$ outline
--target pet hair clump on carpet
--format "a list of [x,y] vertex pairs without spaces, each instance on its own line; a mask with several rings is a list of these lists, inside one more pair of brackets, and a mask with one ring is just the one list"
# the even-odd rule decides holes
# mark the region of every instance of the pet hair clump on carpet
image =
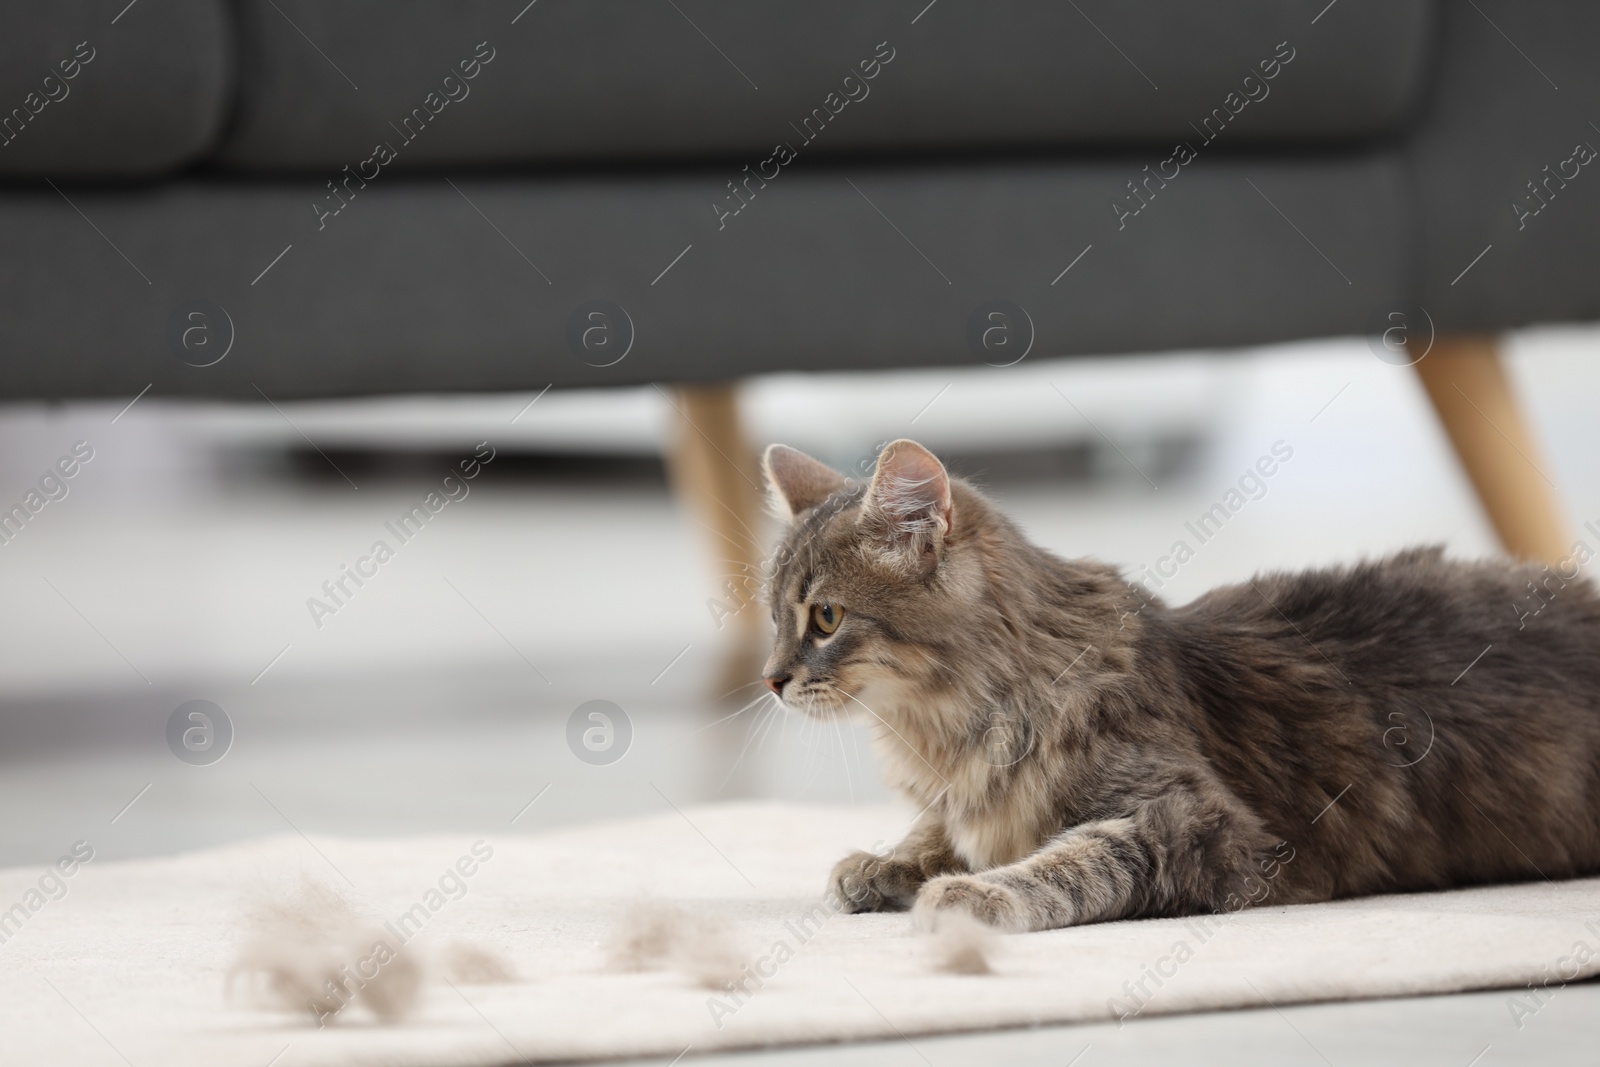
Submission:
[[[338,1021],[347,1007],[362,1006],[385,1025],[403,1022],[416,1010],[430,970],[419,946],[406,946],[395,934],[360,914],[344,897],[326,887],[306,881],[292,896],[260,902],[247,919],[247,936],[227,977],[229,993],[240,976],[262,1007],[308,1012],[319,1027]],[[503,958],[467,942],[457,941],[448,946],[441,959],[443,978],[464,984],[485,984],[516,981],[514,971]]]
[[446,979],[459,984],[479,985],[511,983],[517,981],[517,975],[510,963],[497,955],[469,942],[457,940],[451,943],[443,952],[443,962]]
[[927,931],[935,969],[945,973],[968,975],[982,975],[994,973],[989,961],[995,945],[995,932],[993,928],[965,912],[947,911],[936,913]]
[[626,906],[613,928],[607,947],[608,965],[612,970],[634,972],[657,970],[676,971],[707,989],[720,989],[741,978],[749,958],[737,943],[730,923],[723,919],[693,914],[673,904],[646,899]]
[[401,1021],[417,1006],[423,980],[423,969],[415,953],[402,952],[391,934],[358,913],[340,894],[309,881],[288,898],[260,902],[249,919],[250,933],[229,973],[229,989],[241,974],[251,980],[251,988],[266,1005],[310,1013],[320,1027],[335,1019],[350,1004],[360,1004],[385,1024]]

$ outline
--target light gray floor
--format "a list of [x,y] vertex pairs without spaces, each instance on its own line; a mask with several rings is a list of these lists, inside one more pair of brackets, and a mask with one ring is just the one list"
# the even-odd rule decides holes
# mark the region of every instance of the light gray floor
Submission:
[[994,1064],[1009,1067],[1172,1067],[1180,1064],[1213,1067],[1349,1067],[1356,1065],[1395,1065],[1399,1067],[1502,1067],[1507,1064],[1592,1065],[1596,1062],[1596,1028],[1600,1015],[1600,986],[1591,982],[1554,991],[1538,1014],[1523,1018],[1520,1031],[1506,1005],[1507,992],[1491,991],[1439,997],[1296,1006],[1147,1019],[1129,1023],[1007,1031],[840,1046],[823,1046],[683,1059],[682,1064],[702,1063],[709,1067],[811,1067],[825,1063],[831,1067],[959,1067]]
[[[116,423],[111,408],[0,411],[0,503],[16,498],[74,439],[92,440],[97,457],[0,557],[0,866],[46,863],[82,837],[105,859],[161,854],[280,832],[394,836],[487,829],[525,832],[662,810],[662,792],[679,804],[753,795],[842,805],[886,800],[860,729],[827,730],[755,709],[716,725],[729,709],[706,698],[720,638],[705,604],[718,558],[660,487],[617,490],[496,482],[493,469],[319,629],[304,604],[429,487],[429,480],[305,484],[224,479],[203,462],[205,419],[142,404]],[[1133,372],[1054,368],[1027,378],[876,383],[898,413],[867,422],[859,398],[835,411],[820,386],[785,394],[773,384],[764,403],[794,426],[830,428],[842,454],[888,436],[1001,433],[1014,409],[1042,426],[1038,393],[1052,384],[1081,399],[1108,443],[1062,403],[1060,440],[1097,440],[1106,475],[1082,484],[1006,483],[995,494],[1042,544],[1138,567],[1154,560],[1276,440],[1290,443],[1296,456],[1162,592],[1178,601],[1262,567],[1330,562],[1432,539],[1465,556],[1490,551],[1493,542],[1408,371],[1379,364],[1356,342],[1235,358],[1179,377],[1203,402],[1184,405],[1148,383],[1163,364],[1133,364]],[[1596,986],[1565,989],[1519,1030],[1501,993],[1142,1020],[1124,1027],[1073,1027],[716,1057],[718,1063],[1079,1063],[1470,1064],[1595,1062]],[[1548,457],[1541,472],[1559,487],[1573,520],[1600,519],[1600,451],[1591,446],[1599,368],[1580,359],[1592,332],[1522,338],[1516,369]],[[232,751],[214,766],[187,766],[168,752],[163,727],[175,706],[198,697],[218,703],[237,729]],[[565,743],[566,719],[581,702],[602,697],[623,707],[636,730],[627,756],[609,767],[581,764]],[[1145,482],[1144,431],[1193,427],[1199,410],[1208,445],[1187,477]],[[461,407],[470,436],[497,440],[517,406]],[[320,436],[342,416],[295,408]]]

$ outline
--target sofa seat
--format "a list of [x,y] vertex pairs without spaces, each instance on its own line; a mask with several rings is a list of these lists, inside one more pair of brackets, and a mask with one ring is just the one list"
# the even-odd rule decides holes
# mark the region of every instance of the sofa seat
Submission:
[[[704,206],[724,172],[526,177],[404,175],[374,183],[318,229],[308,181],[181,181],[142,191],[68,190],[115,248],[48,188],[0,198],[0,228],[12,253],[0,261],[0,280],[15,311],[3,325],[8,349],[51,356],[0,361],[0,396],[132,396],[153,383],[153,395],[261,399],[365,394],[510,390],[727,379],[768,372],[1009,363],[1016,358],[1264,343],[1309,335],[1355,334],[1406,292],[1405,170],[1387,155],[1278,159],[1212,158],[1196,163],[1120,227],[1105,207],[1106,193],[1152,157],[867,168],[821,164],[780,179],[721,228]],[[209,346],[175,347],[173,317],[198,300],[224,310],[196,320]],[[1006,335],[984,333],[994,301],[1007,302]],[[74,285],[32,264],[70,262]]]

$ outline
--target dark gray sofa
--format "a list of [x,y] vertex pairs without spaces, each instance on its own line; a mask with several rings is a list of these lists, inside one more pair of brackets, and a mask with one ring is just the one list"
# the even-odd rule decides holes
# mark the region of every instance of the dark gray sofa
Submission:
[[[1600,5],[1498,0],[1231,0],[1224,4],[925,0],[796,4],[442,0],[63,0],[48,6],[0,3],[0,301],[0,398],[157,396],[280,398],[730,379],[764,371],[1007,361],[1027,338],[1036,356],[1234,345],[1373,331],[1392,308],[1421,305],[1439,330],[1474,331],[1600,316],[1592,270],[1600,229],[1600,175],[1571,160],[1580,141],[1600,146]],[[983,310],[1005,304],[1012,348],[981,346]]]

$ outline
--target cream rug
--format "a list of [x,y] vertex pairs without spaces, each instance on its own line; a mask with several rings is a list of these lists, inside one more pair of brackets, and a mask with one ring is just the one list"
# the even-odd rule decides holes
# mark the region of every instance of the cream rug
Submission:
[[[3,1060],[20,1064],[251,1067],[339,1064],[453,1065],[694,1053],[771,1044],[908,1037],[939,1032],[1108,1019],[1138,1006],[1144,1015],[1320,1000],[1438,993],[1569,980],[1600,972],[1600,878],[1253,910],[1208,928],[1184,919],[1124,922],[997,939],[989,976],[954,975],[936,970],[935,943],[912,933],[906,915],[832,916],[815,907],[826,871],[845,849],[898,839],[904,813],[739,803],[530,837],[507,833],[392,841],[282,837],[155,861],[88,862],[57,887],[42,868],[0,871],[0,909],[22,906],[0,930],[0,1007]],[[253,899],[291,889],[307,878],[338,890],[378,924],[411,916],[405,952],[430,960],[460,938],[497,953],[515,966],[515,982],[467,985],[431,980],[413,1017],[388,1027],[355,1006],[320,1030],[306,1013],[263,1010],[224,995],[225,978],[246,930],[242,919]],[[745,996],[718,995],[673,972],[612,973],[603,948],[618,916],[642,896],[678,902],[696,914],[726,916],[764,978]]]

